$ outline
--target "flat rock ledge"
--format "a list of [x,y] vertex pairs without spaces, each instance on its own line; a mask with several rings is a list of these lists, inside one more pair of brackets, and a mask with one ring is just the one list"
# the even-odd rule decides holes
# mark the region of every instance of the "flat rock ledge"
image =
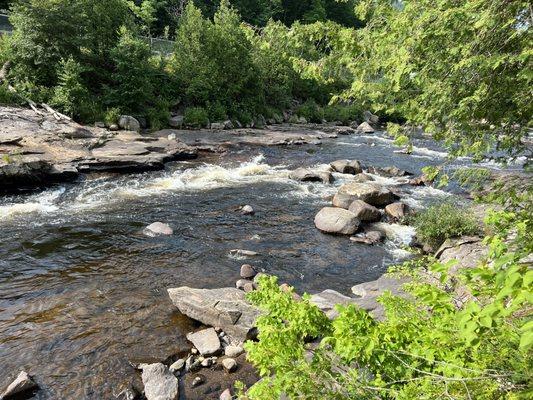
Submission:
[[12,190],[24,187],[34,187],[56,182],[76,179],[81,173],[102,172],[134,172],[164,168],[164,162],[189,159],[197,157],[197,150],[170,136],[142,135],[133,131],[112,132],[104,128],[83,126],[71,121],[57,121],[50,114],[37,113],[28,109],[0,106],[0,189],[5,190]]
[[198,289],[187,287],[176,288],[168,289],[168,293],[172,302],[182,313],[195,320],[199,321],[208,326],[215,327],[219,327],[235,340],[242,342],[256,337],[257,331],[255,324],[257,318],[260,314],[260,310],[250,304],[246,301],[244,292],[236,288],[202,289]]

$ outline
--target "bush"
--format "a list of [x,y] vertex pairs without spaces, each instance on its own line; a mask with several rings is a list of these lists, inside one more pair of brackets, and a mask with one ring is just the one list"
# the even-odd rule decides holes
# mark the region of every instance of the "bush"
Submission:
[[104,116],[104,121],[107,126],[109,126],[114,124],[118,124],[119,119],[122,114],[123,114],[119,108],[115,107],[111,108],[109,108],[105,111]]
[[303,117],[309,122],[318,123],[322,122],[324,115],[322,108],[313,100],[308,100],[297,108],[296,113],[298,116]]
[[58,84],[54,89],[54,93],[51,101],[53,105],[57,107],[66,114],[72,117],[78,118],[84,111],[90,101],[90,97],[89,92],[82,78],[84,69],[78,62],[71,58],[61,61],[57,74],[58,78]]
[[155,105],[149,108],[147,114],[149,126],[150,126],[152,130],[158,130],[168,126],[168,122],[170,117],[170,113],[169,109],[170,107],[169,103],[163,100],[157,100]]
[[207,127],[209,124],[209,119],[207,111],[203,108],[199,107],[192,107],[186,109],[184,113],[184,125],[194,128],[198,128]]
[[7,85],[5,84],[0,84],[0,104],[5,105],[17,105],[21,103],[21,99],[13,93],[9,91]]
[[225,108],[220,102],[216,102],[208,105],[207,108],[208,116],[211,121],[222,121],[227,119],[227,113]]
[[416,230],[418,239],[434,248],[438,247],[447,239],[464,235],[470,235],[479,233],[480,229],[478,221],[469,213],[468,209],[461,208],[459,205],[449,202],[442,203],[433,205],[410,218]]
[[339,121],[346,125],[361,118],[362,114],[361,108],[356,105],[343,105],[338,104],[334,105],[328,105],[324,107],[323,111],[324,115],[324,119],[329,122]]

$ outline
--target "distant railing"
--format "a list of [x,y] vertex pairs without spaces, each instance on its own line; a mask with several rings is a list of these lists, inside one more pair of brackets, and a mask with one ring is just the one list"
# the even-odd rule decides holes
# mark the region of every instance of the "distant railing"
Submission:
[[164,55],[168,55],[173,53],[175,44],[174,42],[169,40],[157,38],[142,36],[141,38],[149,45],[153,53]]

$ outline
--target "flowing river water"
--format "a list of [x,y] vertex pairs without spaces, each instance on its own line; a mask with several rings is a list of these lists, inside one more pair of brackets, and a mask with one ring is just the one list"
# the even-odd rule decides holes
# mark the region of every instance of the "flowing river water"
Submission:
[[[194,323],[178,312],[169,301],[166,289],[183,285],[210,288],[235,285],[243,260],[230,255],[232,249],[254,250],[260,255],[247,261],[293,285],[300,291],[315,292],[330,288],[349,295],[351,286],[378,278],[387,268],[408,255],[402,248],[414,234],[411,228],[391,226],[393,237],[383,245],[371,247],[353,243],[346,237],[326,236],[314,228],[313,217],[341,184],[351,178],[337,173],[334,185],[294,182],[287,178],[289,170],[302,166],[324,167],[333,160],[344,158],[360,160],[364,165],[395,166],[419,175],[421,167],[443,162],[447,154],[429,140],[418,139],[412,155],[397,154],[391,140],[382,134],[369,136],[344,136],[316,145],[266,147],[250,146],[237,148],[222,155],[212,155],[193,162],[169,163],[165,171],[122,176],[94,176],[77,183],[57,185],[42,192],[0,197],[0,387],[5,387],[21,369],[34,376],[41,387],[36,399],[111,399],[121,384],[140,379],[127,361],[142,358],[164,359],[187,348],[186,334]],[[405,200],[411,207],[418,208],[450,194],[430,187],[405,187]],[[150,238],[142,235],[142,228],[155,221],[164,221],[174,228],[173,236]],[[240,215],[238,207],[251,204],[256,211],[255,217]],[[386,184],[399,184],[398,180],[379,178]]]

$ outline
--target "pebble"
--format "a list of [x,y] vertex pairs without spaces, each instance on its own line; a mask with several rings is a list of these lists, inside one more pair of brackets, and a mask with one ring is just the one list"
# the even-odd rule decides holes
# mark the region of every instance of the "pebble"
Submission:
[[232,397],[230,389],[229,388],[220,394],[219,400],[232,400],[233,397]]
[[256,288],[255,284],[252,282],[248,282],[250,283],[246,283],[243,288],[244,292],[248,293],[254,291]]
[[169,370],[173,373],[174,373],[181,370],[185,366],[185,362],[186,363],[184,359],[178,359],[178,360],[171,365],[170,364]]
[[222,361],[222,364],[226,371],[231,372],[235,371],[237,368],[237,362],[232,358],[227,358]]
[[196,387],[199,386],[205,382],[205,377],[201,376],[203,375],[197,375],[193,380],[191,385],[192,387]]

